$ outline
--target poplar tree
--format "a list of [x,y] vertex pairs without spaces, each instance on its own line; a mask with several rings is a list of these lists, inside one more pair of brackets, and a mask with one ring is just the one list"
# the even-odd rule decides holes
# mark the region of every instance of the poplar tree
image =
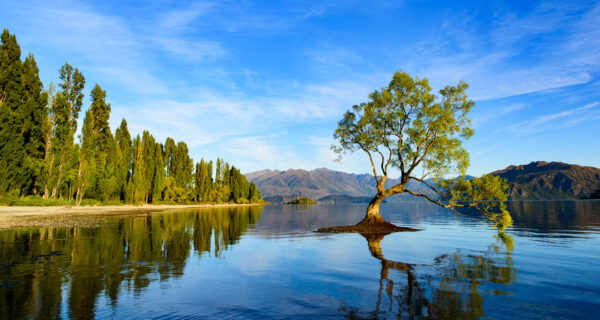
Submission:
[[23,163],[25,156],[23,148],[24,141],[23,132],[24,115],[20,109],[22,93],[22,63],[20,59],[21,51],[16,39],[15,35],[11,35],[8,30],[4,29],[1,38],[2,44],[0,47],[0,192],[5,193],[9,191],[14,192],[21,193],[22,186],[26,183],[27,175],[23,168]]
[[218,157],[216,161],[215,172],[215,183],[217,186],[221,186],[222,179],[221,176],[222,169],[221,171],[222,160],[219,158]]
[[200,162],[196,165],[195,178],[195,189],[196,201],[205,201],[209,200],[209,196],[213,188],[212,167],[212,161],[206,162],[202,158]]
[[177,186],[183,188],[188,188],[191,182],[193,167],[193,160],[189,157],[187,144],[181,141],[177,143],[177,145],[174,154],[172,162],[173,162],[173,173]]
[[254,182],[251,182],[250,184],[249,197],[250,202],[253,203],[260,202],[262,199],[260,191]]
[[166,171],[164,159],[164,150],[162,144],[158,143],[154,143],[154,144],[151,156],[154,160],[152,184],[152,195],[151,199],[152,203],[162,200],[162,194],[165,188]]
[[97,200],[104,201],[110,198],[116,190],[115,186],[116,182],[114,177],[116,161],[114,157],[110,157],[109,154],[114,154],[116,149],[108,121],[110,117],[110,105],[105,102],[106,92],[102,90],[100,86],[96,84],[91,93],[91,97],[92,103],[88,111],[84,120],[84,126],[82,130],[80,159],[78,172],[77,203],[79,204],[86,194],[92,198]]
[[97,176],[93,189],[93,193],[98,200],[107,200],[114,190],[113,186],[115,158],[108,155],[115,150],[113,145],[114,139],[109,126],[109,122],[111,108],[110,104],[106,103],[106,92],[102,90],[100,86],[96,84],[91,93],[92,102],[90,109],[92,120],[92,133],[95,143],[94,147]]
[[120,200],[125,201],[130,201],[131,199],[128,195],[127,190],[127,186],[132,174],[131,170],[133,158],[133,154],[132,152],[133,148],[130,134],[128,129],[126,120],[122,119],[120,126],[116,129],[115,136],[115,140],[117,145],[116,160],[116,165],[117,167],[115,172],[116,182],[116,191]]
[[80,142],[80,148],[78,166],[76,201],[77,205],[79,205],[84,197],[86,192],[90,187],[90,185],[94,185],[97,178],[96,155],[96,150],[97,138],[94,134],[94,116],[91,109],[86,112],[83,124]]
[[244,202],[249,199],[260,198],[260,192],[253,183],[249,185],[239,170],[218,158],[216,162],[214,179],[212,174],[213,162],[202,159],[195,169],[186,143],[167,138],[164,147],[147,131],[132,140],[124,118],[113,136],[109,124],[111,106],[106,101],[106,93],[97,83],[91,91],[91,106],[86,112],[78,145],[74,143],[78,117],[83,104],[85,78],[77,69],[66,63],[60,68],[58,93],[51,82],[46,92],[39,78],[39,70],[33,55],[29,54],[25,60],[21,61],[21,51],[15,36],[4,30],[1,35],[0,52],[0,195],[26,195],[43,193],[44,197],[72,199],[74,195],[78,205],[85,197],[102,201],[113,199],[129,202],[154,203],[163,200],[182,202],[211,200]]
[[229,177],[229,183],[231,192],[230,196],[230,200],[231,200],[237,203],[243,203],[249,200],[249,185],[244,175],[241,174],[240,170],[232,166]]
[[24,170],[27,170],[29,178],[24,187],[24,192],[37,194],[38,183],[40,182],[44,162],[46,141],[49,131],[49,127],[46,121],[48,110],[47,105],[48,95],[44,90],[43,85],[39,78],[39,70],[32,53],[25,60],[23,64],[23,97],[22,106],[24,113],[23,147],[25,152]]
[[53,126],[53,138],[50,161],[48,167],[48,181],[45,190],[45,197],[49,197],[55,198],[59,189],[60,189],[72,169],[69,165],[73,157],[73,149],[74,135],[77,129],[77,119],[83,103],[83,92],[85,81],[84,77],[75,67],[75,69],[67,63],[60,68],[60,80],[62,81],[59,86],[62,90],[58,92],[51,107],[54,121]]
[[128,188],[131,190],[128,190],[131,195],[131,202],[136,203],[145,200],[145,190],[147,190],[145,173],[146,173],[144,157],[143,147],[142,142],[139,135],[133,140],[133,146],[132,177],[129,183]]

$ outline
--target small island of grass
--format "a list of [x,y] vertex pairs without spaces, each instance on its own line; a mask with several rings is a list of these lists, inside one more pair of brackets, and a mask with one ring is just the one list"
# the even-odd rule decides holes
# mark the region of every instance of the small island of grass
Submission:
[[309,198],[299,198],[287,203],[288,204],[292,205],[303,204],[317,204],[317,202]]

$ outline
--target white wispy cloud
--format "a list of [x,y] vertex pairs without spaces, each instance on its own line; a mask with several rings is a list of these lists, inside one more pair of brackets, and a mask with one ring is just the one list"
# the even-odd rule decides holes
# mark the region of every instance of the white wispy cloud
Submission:
[[[598,29],[600,4],[596,4],[589,9],[586,4],[574,4],[558,6],[554,3],[550,5],[542,3],[534,10],[520,17],[511,12],[499,13],[489,30],[483,31],[469,26],[470,16],[466,14],[452,16],[436,30],[436,34],[427,36],[420,42],[401,51],[398,60],[405,69],[430,78],[434,88],[464,80],[471,84],[470,95],[477,100],[494,99],[589,82],[593,73],[600,70],[600,37]],[[581,17],[581,11],[586,12]],[[447,48],[453,48],[451,52]]]
[[164,93],[168,91],[167,86],[160,78],[151,74],[147,59],[142,54],[144,46],[137,35],[128,28],[126,21],[118,17],[99,13],[89,6],[79,2],[67,1],[51,5],[47,3],[35,2],[13,3],[13,12],[26,22],[23,27],[27,30],[18,36],[26,43],[34,43],[52,48],[57,52],[61,52],[65,60],[69,61],[81,70],[89,72],[98,72],[104,81],[119,84],[135,93],[145,93],[149,92]]
[[488,153],[497,149],[499,148],[496,146],[493,147],[491,147],[483,149],[478,150],[471,153],[470,154],[471,157],[473,158],[478,157],[484,154]]
[[261,136],[252,136],[236,137],[227,139],[224,150],[234,157],[236,164],[246,172],[263,169],[266,167],[257,166],[257,164],[269,164],[268,168],[276,168],[285,170],[291,168],[305,168],[310,167],[310,163],[306,161],[293,150],[292,146],[276,141],[277,137],[270,135],[265,135]]
[[159,45],[162,50],[177,57],[183,57],[194,62],[218,59],[224,56],[228,52],[220,43],[213,41],[192,41],[172,36],[164,36],[162,37],[157,37],[153,38],[154,42]]
[[[17,34],[24,47],[35,45],[48,48],[83,71],[90,80],[111,84],[122,95],[113,106],[111,124],[115,127],[123,116],[127,119],[133,134],[148,129],[160,140],[170,136],[197,148],[219,144],[223,150],[251,165],[258,163],[271,168],[335,166],[330,160],[336,156],[329,149],[332,139],[298,135],[304,151],[300,152],[281,136],[275,137],[267,133],[286,131],[286,127],[320,123],[335,124],[350,106],[367,100],[368,93],[386,84],[398,68],[429,79],[434,88],[464,80],[472,86],[468,94],[476,100],[495,99],[585,83],[600,73],[600,3],[539,4],[534,10],[519,13],[498,11],[492,24],[482,26],[473,13],[465,11],[448,16],[431,29],[423,28],[418,43],[396,43],[393,38],[380,47],[366,48],[332,38],[329,30],[322,29],[328,15],[358,11],[345,1],[294,4],[277,9],[254,2],[207,1],[190,3],[159,2],[143,3],[132,17],[106,7],[76,0],[65,0],[60,2],[3,2],[2,7],[21,20]],[[245,53],[229,37],[251,37],[259,43],[270,36],[286,34],[293,38],[306,31],[314,32],[297,42],[296,55],[288,61],[278,61],[282,70],[261,69],[241,58]],[[516,123],[505,130],[521,133],[539,132],[552,127],[571,127],[583,122],[600,119],[598,102],[581,107],[563,110]],[[474,110],[473,125],[478,128],[495,120],[531,111],[531,105],[512,102],[492,110]],[[343,166],[353,171],[360,171],[362,161],[358,155],[348,157]],[[396,10],[379,3],[360,11]],[[304,72],[288,71],[285,66],[297,67],[298,63]],[[477,155],[490,151],[483,149],[472,154]],[[114,98],[113,91],[108,91],[109,100]],[[308,29],[300,28],[314,22]],[[369,50],[379,50],[375,56]]]
[[507,128],[506,130],[518,133],[532,133],[552,129],[569,127],[581,122],[593,120],[600,110],[600,102],[593,102],[595,103],[590,103],[583,106],[549,114],[538,116],[530,120],[522,121]]
[[488,109],[482,112],[475,113],[472,119],[472,124],[473,128],[478,128],[483,124],[494,119],[500,118],[509,114],[516,111],[524,109],[526,105],[522,103],[517,103],[519,104],[514,104],[492,109]]

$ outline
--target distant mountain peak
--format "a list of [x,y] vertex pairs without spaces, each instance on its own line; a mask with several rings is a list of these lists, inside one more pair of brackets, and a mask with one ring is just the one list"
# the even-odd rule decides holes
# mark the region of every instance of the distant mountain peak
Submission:
[[[282,196],[285,197],[306,197],[316,200],[328,196],[369,197],[373,197],[377,192],[375,179],[372,175],[366,174],[354,174],[337,171],[326,168],[317,168],[309,171],[301,169],[290,169],[274,174],[274,171],[267,170],[263,170],[246,174],[248,180],[254,182],[261,191],[263,198]],[[400,182],[398,179],[388,178],[385,186],[391,186]],[[420,183],[414,182],[410,182],[415,192],[421,189]],[[413,183],[419,186],[412,185]]]
[[[600,169],[555,161],[533,161],[528,164],[516,165],[510,165],[504,169],[495,171],[490,174],[507,179],[509,186],[510,199],[574,199],[588,196],[600,187]],[[376,185],[374,177],[369,174],[358,174],[341,172],[322,167],[308,171],[301,169],[290,169],[283,171],[266,169],[246,174],[247,180],[255,182],[264,197],[281,196],[293,197],[300,196],[317,200],[327,196],[372,197],[376,192]],[[410,188],[416,191],[428,192],[427,188],[415,181],[411,181]],[[387,187],[399,183],[398,179],[388,178]]]
[[583,197],[588,195],[600,187],[600,169],[587,166],[583,166],[561,162],[534,161],[525,165],[511,165],[504,169],[495,171],[490,174],[506,178],[509,183],[509,191],[511,199],[574,199]]

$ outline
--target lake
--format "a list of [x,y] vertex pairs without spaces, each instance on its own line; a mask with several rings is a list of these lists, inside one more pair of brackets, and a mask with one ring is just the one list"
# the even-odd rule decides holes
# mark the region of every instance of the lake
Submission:
[[366,237],[357,234],[320,234],[311,231],[323,227],[356,223],[363,217],[366,205],[271,206],[181,210],[92,218],[101,220],[102,226],[90,227],[17,229],[0,231],[0,319],[57,318],[199,319],[206,318],[264,319],[303,318],[439,318],[454,319],[487,318],[496,319],[553,318],[590,319],[600,315],[600,201],[531,201],[508,203],[515,225],[500,235],[482,218],[458,215],[426,203],[390,203],[382,205],[382,216],[396,224],[422,230]]

